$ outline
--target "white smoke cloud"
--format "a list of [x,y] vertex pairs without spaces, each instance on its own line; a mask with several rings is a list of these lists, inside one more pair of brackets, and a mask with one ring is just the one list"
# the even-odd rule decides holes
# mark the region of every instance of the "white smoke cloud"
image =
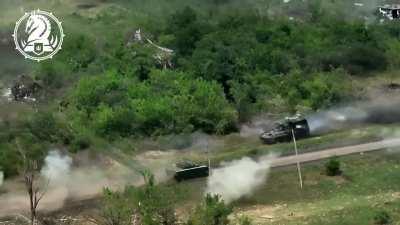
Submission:
[[271,155],[256,160],[246,157],[235,161],[223,163],[221,168],[214,169],[208,179],[206,193],[217,194],[219,195],[228,203],[238,199],[244,196],[249,196],[261,185],[265,183],[270,169],[270,161],[277,156]]
[[267,115],[259,115],[251,120],[250,122],[246,124],[242,124],[240,128],[240,136],[243,137],[247,138],[248,137],[252,137],[256,136],[257,137],[267,129],[272,127],[274,123],[274,119],[277,119],[271,116]]
[[42,176],[46,178],[50,181],[50,185],[59,185],[60,183],[65,184],[69,177],[72,163],[72,158],[67,155],[63,156],[59,151],[50,151],[48,155],[46,156],[45,160],[45,164],[41,171]]
[[400,122],[400,98],[396,96],[379,96],[367,101],[354,103],[350,106],[332,108],[328,110],[317,112],[306,117],[310,127],[311,134],[318,135],[341,129],[351,128],[360,124],[386,124]]
[[310,128],[310,132],[315,135],[320,134],[326,133],[334,130],[338,130],[343,128],[364,122],[368,117],[368,113],[365,109],[361,108],[351,107],[341,107],[343,108],[338,108],[320,112],[314,114],[307,117],[307,120]]
[[[129,184],[138,184],[143,181],[140,175],[128,168],[109,158],[102,156],[94,160],[81,156],[77,157],[81,165],[76,165],[72,166],[73,159],[68,155],[64,155],[58,150],[54,150],[49,152],[45,159],[43,168],[40,172],[41,178],[41,191],[46,192],[38,207],[42,211],[51,211],[59,209],[63,207],[66,201],[71,200],[80,200],[89,199],[101,194],[104,187],[108,187],[118,191]],[[6,190],[6,193],[0,195],[0,202],[5,204],[0,204],[0,216],[24,212],[29,209],[28,201],[25,189],[22,187],[15,190]],[[11,180],[9,182],[16,186],[19,185]]]
[[118,164],[108,165],[112,167],[107,168],[99,162],[94,162],[91,160],[83,159],[82,166],[78,166],[72,167],[73,160],[70,156],[61,154],[58,150],[49,152],[45,159],[45,164],[41,172],[42,177],[49,181],[49,189],[44,197],[42,206],[46,209],[46,201],[48,201],[50,206],[55,201],[60,208],[66,200],[81,199],[89,198],[99,194],[106,187],[118,189],[123,187],[129,183],[134,181],[137,176],[134,176],[130,170]]

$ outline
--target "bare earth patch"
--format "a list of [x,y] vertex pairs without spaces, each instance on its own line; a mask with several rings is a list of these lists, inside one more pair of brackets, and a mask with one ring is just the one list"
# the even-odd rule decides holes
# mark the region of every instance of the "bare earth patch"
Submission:
[[[290,225],[296,220],[304,221],[301,223],[306,225],[307,218],[326,215],[331,212],[344,210],[348,207],[353,207],[359,205],[372,205],[376,206],[389,203],[400,199],[400,192],[390,192],[388,193],[381,193],[373,195],[364,196],[360,196],[356,198],[332,199],[318,201],[307,203],[298,203],[287,205],[288,204],[265,205],[256,205],[244,208],[236,208],[231,218],[233,220],[242,216],[246,216],[253,220],[255,224],[285,224],[291,222]],[[335,178],[339,182],[343,182],[339,180]],[[331,205],[334,207],[326,207]]]

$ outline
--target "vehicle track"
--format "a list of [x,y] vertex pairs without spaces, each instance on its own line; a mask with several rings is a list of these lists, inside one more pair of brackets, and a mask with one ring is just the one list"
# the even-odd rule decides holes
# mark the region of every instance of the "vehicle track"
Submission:
[[380,141],[362,144],[343,147],[337,148],[332,148],[324,150],[306,153],[300,154],[298,156],[294,155],[276,158],[271,163],[271,167],[280,167],[295,164],[298,162],[302,163],[320,160],[328,158],[335,156],[341,156],[353,154],[360,153],[375,151],[393,147],[400,147],[400,137],[395,139],[388,139]]

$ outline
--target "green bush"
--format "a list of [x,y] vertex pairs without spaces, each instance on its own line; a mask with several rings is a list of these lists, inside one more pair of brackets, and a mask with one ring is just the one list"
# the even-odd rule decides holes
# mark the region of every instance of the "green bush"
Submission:
[[228,217],[232,212],[232,207],[225,204],[225,202],[219,197],[221,196],[215,195],[207,194],[204,198],[203,202],[199,205],[191,216],[187,224],[188,225],[202,225],[206,224],[219,225],[228,225],[229,223]]
[[102,217],[101,224],[124,225],[131,225],[131,219],[134,206],[129,201],[123,193],[115,192],[108,189],[104,189],[103,194],[103,202],[101,211],[100,216]]
[[86,149],[90,147],[91,143],[91,141],[89,137],[85,135],[79,134],[78,134],[74,136],[70,144],[71,151],[74,152],[78,152],[78,151]]
[[47,111],[42,111],[35,113],[28,122],[28,126],[31,133],[37,137],[37,138],[42,140],[53,141],[56,139],[56,135],[58,131],[56,123],[56,120],[52,113]]
[[217,83],[193,78],[187,74],[176,72],[154,70],[145,82],[133,81],[115,73],[109,73],[102,77],[85,78],[80,81],[72,96],[72,101],[74,108],[85,113],[81,120],[83,124],[88,123],[88,117],[91,121],[88,125],[94,128],[99,135],[106,136],[119,135],[123,136],[136,135],[152,135],[187,132],[191,132],[195,130],[201,130],[208,133],[227,133],[236,127],[237,114],[225,98],[222,90]]
[[241,216],[238,221],[238,224],[236,225],[253,225],[253,223],[251,219],[249,217],[245,216]]
[[343,59],[343,63],[345,68],[352,74],[360,75],[364,75],[369,72],[373,71],[386,70],[388,63],[385,54],[384,50],[379,49],[374,46],[370,46],[363,44],[359,44],[361,45],[356,45],[349,49],[345,55]]
[[59,118],[52,112],[47,110],[45,111],[41,110],[33,114],[28,119],[25,125],[33,136],[42,142],[57,143],[61,143],[67,145],[69,145],[72,139],[73,134],[68,125],[63,120]]
[[190,55],[195,47],[196,42],[201,38],[202,29],[201,25],[197,19],[197,15],[196,11],[189,7],[185,7],[183,10],[179,10],[172,15],[168,21],[169,26],[168,27],[168,33],[174,34],[175,37],[173,45],[174,49],[178,52],[178,54],[183,56]]
[[7,178],[8,177],[12,177],[18,174],[20,168],[21,162],[21,157],[19,154],[11,145],[7,144],[0,144],[0,170],[4,172],[4,176]]
[[336,176],[341,174],[340,166],[340,162],[337,157],[330,159],[325,165],[325,170],[327,175],[330,176]]
[[141,187],[127,187],[124,192],[114,192],[106,189],[103,194],[104,199],[103,200],[101,215],[104,221],[112,221],[114,222],[111,224],[124,225],[132,224],[132,212],[142,225],[173,225],[178,224],[175,215],[175,204],[177,193],[169,188],[156,185],[152,175],[144,175],[145,185]]
[[391,223],[392,221],[391,217],[389,213],[385,211],[379,211],[374,217],[374,223],[378,225],[387,225]]

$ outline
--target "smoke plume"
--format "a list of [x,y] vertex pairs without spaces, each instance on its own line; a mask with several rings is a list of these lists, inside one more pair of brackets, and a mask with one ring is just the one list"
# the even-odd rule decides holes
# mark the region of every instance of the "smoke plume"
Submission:
[[72,158],[66,155],[67,156],[62,156],[59,151],[50,151],[46,158],[45,159],[45,166],[42,168],[41,173],[43,177],[47,178],[50,182],[51,185],[55,185],[56,186],[62,184],[63,186],[68,179],[70,175],[70,173],[72,162]]
[[329,110],[323,111],[307,116],[307,118],[310,128],[311,134],[316,135],[323,134],[331,131],[353,127],[356,125],[364,123],[371,124],[382,124],[400,122],[400,98],[396,97],[380,97],[370,101],[355,103],[351,106],[333,108]]
[[274,123],[274,120],[278,119],[277,117],[272,115],[264,114],[265,115],[260,115],[253,118],[250,122],[246,124],[242,124],[240,128],[240,136],[245,138],[250,137],[257,137],[263,132],[273,127]]
[[[84,155],[79,155],[80,165],[73,165],[73,161],[71,157],[63,154],[58,150],[54,150],[49,152],[45,159],[45,163],[40,173],[42,187],[42,191],[45,191],[45,195],[39,205],[39,210],[48,211],[56,210],[64,206],[65,203],[71,201],[89,199],[94,197],[101,193],[104,187],[111,188],[115,190],[119,190],[129,184],[137,184],[143,180],[137,173],[108,158],[94,159],[86,159]],[[28,210],[29,206],[27,196],[24,188],[16,188],[7,190],[5,194],[0,195],[0,202],[5,204],[0,204],[0,216],[18,213]],[[20,185],[10,180],[8,185],[16,186]]]
[[309,116],[307,116],[307,120],[309,125],[311,134],[314,135],[318,135],[330,132],[336,130],[344,129],[344,128],[355,125],[360,124],[366,121],[368,117],[368,113],[365,109],[361,108],[349,107],[341,107],[343,108],[331,109],[326,111],[318,112]]
[[265,183],[268,174],[270,169],[270,160],[276,157],[276,156],[271,155],[263,157],[258,160],[254,160],[247,157],[235,161],[223,163],[221,168],[214,169],[208,179],[206,193],[217,194],[221,196],[228,203],[238,199],[244,196],[249,196],[254,192],[256,188]]

